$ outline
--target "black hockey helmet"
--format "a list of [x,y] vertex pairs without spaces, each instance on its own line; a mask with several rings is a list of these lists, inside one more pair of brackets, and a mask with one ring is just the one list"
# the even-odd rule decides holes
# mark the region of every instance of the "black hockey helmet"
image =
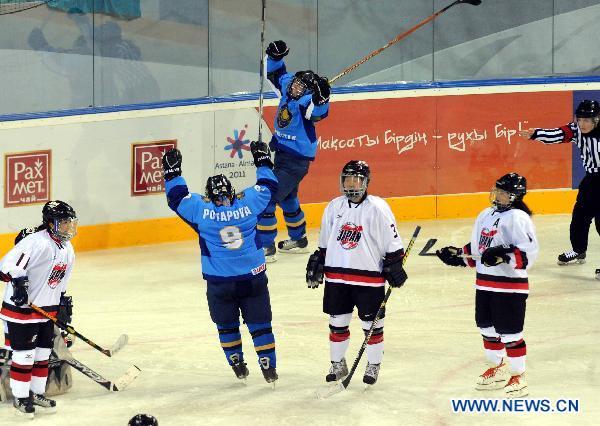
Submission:
[[137,414],[129,420],[128,425],[129,426],[158,426],[158,422],[156,418],[154,416],[146,414]]
[[205,194],[211,201],[217,205],[232,205],[236,193],[231,183],[226,176],[219,174],[208,178],[206,185],[206,190]]
[[306,71],[298,71],[294,76],[287,88],[287,95],[292,99],[297,100],[301,98],[306,92],[308,88],[312,87],[315,83],[316,79],[315,75],[313,71],[308,70]]
[[[515,201],[521,200],[526,193],[527,182],[525,177],[513,172],[501,176],[495,183],[495,187],[490,195],[490,199],[493,205],[500,211],[510,209]],[[498,200],[497,194],[497,190],[502,190],[509,194],[509,199],[507,203],[503,203]]]
[[[369,166],[365,161],[359,160],[350,160],[343,168],[340,177],[340,190],[349,200],[357,200],[363,197],[367,190],[368,185],[370,181],[370,170]],[[361,183],[359,188],[346,188],[344,184],[346,178],[352,176],[361,178],[360,183]]]
[[575,114],[577,118],[592,118],[600,116],[600,105],[598,101],[586,99],[580,102],[576,109]]
[[68,241],[76,235],[77,225],[77,216],[75,211],[68,203],[58,200],[54,200],[46,203],[42,210],[42,220],[49,232],[60,240],[64,242]]

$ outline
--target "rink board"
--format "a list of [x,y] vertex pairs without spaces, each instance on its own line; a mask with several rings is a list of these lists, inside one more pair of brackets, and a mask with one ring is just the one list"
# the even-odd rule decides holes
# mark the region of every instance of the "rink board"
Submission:
[[[522,128],[559,126],[571,121],[573,105],[583,98],[600,98],[597,82],[560,82],[552,80],[525,85],[503,84],[482,86],[429,84],[408,89],[403,85],[376,86],[370,91],[363,87],[353,93],[343,88],[333,95],[329,117],[317,125],[319,152],[300,190],[309,228],[318,227],[325,204],[339,193],[339,170],[350,159],[364,159],[372,166],[370,192],[388,199],[398,220],[473,217],[487,202],[489,191],[497,177],[512,170],[527,176],[530,193],[526,199],[536,213],[569,213],[573,205],[576,187],[581,176],[578,154],[569,143],[550,146],[520,139],[516,133]],[[49,198],[66,200],[76,208],[81,229],[74,243],[80,251],[194,239],[195,233],[170,212],[165,201],[159,156],[170,146],[177,146],[183,153],[183,170],[191,191],[202,193],[207,176],[223,172],[239,190],[254,183],[255,174],[248,142],[258,137],[257,101],[250,95],[226,99],[206,99],[167,104],[59,112],[15,117],[0,121],[0,143],[3,148],[3,207],[0,225],[0,250],[7,251],[18,229],[39,224],[42,204]],[[269,140],[276,107],[275,99],[266,100],[263,140]]]

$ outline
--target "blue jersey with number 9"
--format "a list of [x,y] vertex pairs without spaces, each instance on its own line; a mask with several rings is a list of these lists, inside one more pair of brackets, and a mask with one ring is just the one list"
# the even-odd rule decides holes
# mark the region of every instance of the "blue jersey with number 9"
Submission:
[[269,167],[258,167],[257,172],[257,183],[236,196],[231,206],[217,206],[207,198],[196,193],[189,193],[185,179],[180,176],[166,182],[166,193],[169,206],[174,211],[199,234],[203,278],[212,281],[235,281],[249,279],[265,271],[265,258],[261,243],[256,232],[258,217],[267,206],[277,189],[277,179]]

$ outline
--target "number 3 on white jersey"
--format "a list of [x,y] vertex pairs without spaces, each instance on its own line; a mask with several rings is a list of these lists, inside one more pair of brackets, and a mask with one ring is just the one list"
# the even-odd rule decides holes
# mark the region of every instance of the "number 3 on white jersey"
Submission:
[[238,249],[242,246],[243,242],[243,237],[241,232],[239,228],[235,226],[226,226],[220,230],[220,235],[222,240],[225,244],[225,247],[233,250]]

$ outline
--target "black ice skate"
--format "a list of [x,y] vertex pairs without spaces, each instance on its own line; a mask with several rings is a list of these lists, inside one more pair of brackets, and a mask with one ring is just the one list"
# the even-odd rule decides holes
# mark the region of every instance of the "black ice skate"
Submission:
[[557,264],[562,266],[572,264],[584,264],[586,261],[586,252],[578,253],[572,250],[566,252],[559,255],[558,258]]
[[245,381],[249,374],[249,369],[248,371],[247,365],[244,361],[240,359],[238,354],[233,354],[229,357],[232,363],[231,366],[238,379]]
[[331,366],[329,372],[326,377],[326,382],[332,382],[341,380],[346,377],[349,373],[346,362],[345,358],[338,362],[331,360]]
[[380,369],[380,364],[375,364],[367,363],[367,365],[365,373],[363,377],[363,382],[368,385],[373,385],[376,383]]
[[39,408],[41,412],[48,413],[52,413],[56,412],[56,401],[48,398],[41,394],[36,394],[30,391],[30,396],[33,406]]
[[274,243],[272,246],[264,247],[263,248],[266,263],[272,263],[276,261],[276,249]]
[[15,398],[12,406],[16,409],[15,414],[23,417],[32,419],[34,418],[35,410],[32,401],[30,397],[24,398]]
[[263,375],[267,383],[271,383],[274,387],[276,379],[278,381],[278,376],[276,372],[276,368],[270,366],[270,359],[267,357],[260,357],[259,361]]
[[308,251],[308,239],[304,236],[298,240],[292,240],[290,239],[278,242],[278,249],[283,253],[296,253],[294,254],[307,253]]

